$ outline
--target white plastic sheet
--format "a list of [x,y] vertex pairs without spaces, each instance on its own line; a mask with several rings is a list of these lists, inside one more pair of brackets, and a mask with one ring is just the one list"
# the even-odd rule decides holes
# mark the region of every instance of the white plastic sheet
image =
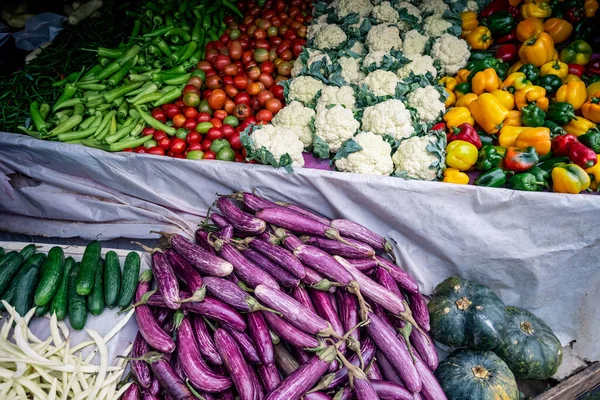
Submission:
[[[268,198],[298,203],[331,218],[345,217],[363,224],[395,241],[401,265],[417,278],[424,293],[431,293],[437,283],[454,274],[489,285],[507,304],[526,308],[547,321],[565,345],[574,340],[575,355],[592,360],[600,360],[600,310],[597,299],[600,287],[600,196],[531,193],[429,182],[407,181],[401,179],[302,169],[293,174],[263,166],[211,161],[193,161],[127,153],[111,154],[79,146],[39,141],[22,136],[0,133],[0,221],[0,229],[55,236],[110,237],[132,235],[142,238],[152,237],[149,227],[193,230],[215,199],[215,194],[254,189]],[[15,178],[15,172],[34,179]]]

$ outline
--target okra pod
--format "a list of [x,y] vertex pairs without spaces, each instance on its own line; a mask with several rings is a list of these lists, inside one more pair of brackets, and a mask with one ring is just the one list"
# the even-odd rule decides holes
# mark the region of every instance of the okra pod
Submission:
[[103,95],[106,101],[110,103],[116,99],[123,96],[132,91],[142,86],[144,82],[131,82],[133,83],[125,84],[119,87],[111,90],[107,92]]
[[152,135],[148,135],[140,138],[135,139],[131,140],[124,140],[113,143],[109,145],[109,151],[114,152],[122,151],[127,148],[134,148],[143,145],[147,141],[153,139]]
[[69,118],[63,123],[57,126],[49,132],[50,136],[55,136],[61,133],[68,132],[72,130],[80,124],[83,118],[81,115],[73,115],[73,116]]
[[42,132],[47,130],[47,124],[41,114],[40,111],[37,101],[33,101],[30,105],[30,112],[33,124],[37,130],[37,131]]

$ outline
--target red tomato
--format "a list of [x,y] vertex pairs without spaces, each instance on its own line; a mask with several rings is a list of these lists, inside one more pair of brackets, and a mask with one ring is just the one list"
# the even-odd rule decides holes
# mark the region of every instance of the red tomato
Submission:
[[257,97],[258,101],[261,106],[264,106],[269,99],[273,99],[274,97],[273,93],[268,90],[262,90],[258,93]]
[[281,58],[286,61],[290,61],[293,57],[292,51],[290,49],[286,49],[280,54],[280,58]]
[[201,100],[199,93],[195,92],[188,92],[184,94],[183,102],[186,107],[197,107],[199,104]]
[[223,131],[223,136],[224,138],[229,140],[236,132],[234,127],[230,125],[226,124],[224,124],[221,128],[222,133]]
[[254,44],[254,48],[259,49],[270,50],[271,48],[270,42],[265,39],[256,39]]
[[223,137],[223,133],[220,128],[214,128],[214,127],[209,129],[206,135],[206,138],[212,141],[219,139],[220,139]]
[[170,137],[165,137],[157,141],[158,145],[158,146],[164,149],[165,150],[169,150],[171,145],[171,140],[168,138]]
[[216,110],[213,115],[213,117],[218,119],[222,121],[228,116],[228,114],[225,110],[219,109],[221,110]]
[[197,87],[193,85],[189,84],[183,88],[183,89],[182,93],[184,94],[189,92],[193,92],[199,94],[199,91]]
[[211,115],[205,112],[200,112],[195,120],[199,123],[203,122],[207,122],[211,119]]
[[175,154],[171,157],[181,159],[185,159],[185,155],[181,154]]
[[247,32],[249,36],[253,38],[254,36],[254,32],[259,28],[254,24],[250,24],[252,25],[249,25],[246,32]]
[[143,146],[139,146],[134,149],[134,152],[139,154],[143,154],[147,152],[147,149]]
[[229,116],[230,115],[231,115],[236,104],[235,103],[235,102],[229,99],[227,99],[223,108]]
[[190,119],[191,118],[195,118],[198,116],[198,112],[196,108],[190,107],[188,107],[184,109],[183,114],[184,114],[186,118]]
[[204,156],[203,159],[215,159],[215,153],[209,150],[208,150],[204,152]]
[[231,39],[228,35],[224,33],[219,39],[219,41],[223,43],[226,46],[228,46],[231,40]]
[[302,39],[295,39],[292,43],[291,49],[293,54],[294,58],[297,58],[302,51],[306,43],[306,40]]
[[240,135],[238,132],[234,132],[234,133],[228,140],[230,144],[232,149],[237,150],[241,149],[243,147],[240,139]]
[[196,128],[197,123],[194,119],[190,118],[188,120],[187,118],[184,124],[183,123],[183,128],[184,128],[189,131],[194,131]]
[[165,151],[163,148],[156,146],[155,146],[148,149],[147,148],[147,153],[150,154],[157,155],[161,155],[161,156],[165,155]]
[[142,130],[142,136],[155,135],[153,134],[157,131],[153,128],[151,127],[147,127]]
[[274,98],[270,98],[272,99],[267,100],[265,106],[265,108],[275,114],[281,110],[282,106],[282,104],[280,100]]
[[284,61],[278,65],[277,70],[279,75],[285,76],[289,76],[291,75],[291,71],[293,67],[292,63],[288,61]]
[[221,78],[219,76],[215,75],[210,75],[212,76],[207,76],[205,83],[208,89],[217,89],[223,86],[223,82]]
[[237,75],[234,77],[234,81],[233,85],[239,90],[243,90],[247,88],[248,84],[248,80],[245,76],[241,75]]
[[183,126],[186,121],[186,117],[181,114],[176,114],[173,118],[173,126],[174,126],[178,128],[184,127]]
[[158,130],[154,132],[153,137],[154,139],[157,143],[164,138],[168,136],[166,134],[164,131]]
[[242,58],[242,47],[240,41],[236,40],[235,40],[230,43],[229,48],[229,55],[232,60],[238,60]]
[[[202,70],[206,72],[213,69],[213,65],[208,61],[199,61],[196,68]],[[209,51],[208,47],[207,45],[207,48]]]
[[226,75],[232,77],[238,74],[238,66],[232,62],[224,67],[223,72]]
[[214,44],[214,48],[217,50],[219,50],[223,48],[223,46],[224,46],[222,42],[218,41],[217,40]]
[[222,90],[218,89],[213,90],[213,91],[208,99],[208,103],[211,109],[216,110],[217,110],[221,109],[224,105],[225,101],[227,97],[226,93]]
[[305,39],[307,35],[307,27],[308,26],[304,25],[300,27],[299,27],[296,33],[299,38]]
[[271,121],[273,117],[273,113],[271,111],[264,109],[262,110],[261,110],[257,113],[256,118],[259,122],[262,122],[267,123]]
[[235,162],[243,162],[245,161],[245,157],[242,154],[236,153],[235,160]]
[[264,85],[267,89],[274,85],[274,81],[273,77],[269,74],[262,72],[259,76],[258,81]]
[[201,150],[206,152],[206,151],[210,150],[210,145],[211,147],[212,142],[210,139],[206,138],[201,142],[201,146],[202,148]]
[[250,105],[250,95],[246,92],[239,92],[234,98],[234,102],[237,104],[235,105],[243,104]]
[[[260,68],[263,74],[267,74],[271,75],[274,71],[275,67],[274,63],[271,61],[264,61],[260,66]],[[259,78],[260,80],[260,75]]]
[[[282,43],[283,40],[284,39],[279,36],[273,36],[269,38],[269,41],[272,46],[272,47],[276,47]],[[277,29],[273,27],[272,27],[271,29]]]
[[251,110],[249,106],[249,104],[242,103],[237,105],[236,105],[234,109],[232,114],[240,120],[246,119],[250,116],[251,112]]
[[180,98],[173,104],[180,110],[182,110],[184,106],[184,104],[181,98]]
[[297,36],[294,30],[290,29],[286,31],[284,35],[284,39],[293,40],[297,38]]
[[165,123],[167,119],[167,117],[165,114],[165,112],[159,108],[155,108],[152,112],[152,116],[157,120],[163,123]]
[[193,143],[189,143],[188,148],[188,152],[197,150],[202,151],[202,144],[199,142],[191,142]]
[[292,42],[293,41],[285,39],[287,40],[284,40],[277,46],[275,50],[278,55],[280,54],[291,47]]
[[249,85],[247,89],[247,93],[251,96],[255,96],[259,94],[262,89],[260,84],[257,82],[255,82],[250,85]]
[[185,151],[187,147],[187,143],[182,139],[176,137],[172,139],[171,147],[170,150],[175,154],[181,154]]
[[283,86],[279,85],[273,85],[270,89],[276,99],[283,101],[284,99],[284,91]]
[[232,85],[234,81],[232,76],[224,76],[223,79],[223,84],[226,85]]
[[199,143],[201,141],[202,137],[199,133],[194,131],[190,131],[186,137],[185,141],[189,144],[198,142]]
[[133,149],[131,148],[125,148],[127,149],[123,149],[122,152],[133,152]]
[[259,40],[264,40],[267,38],[267,34],[265,29],[260,28],[256,28],[258,29],[254,30],[253,35],[254,39]]
[[211,120],[209,121],[215,128],[219,128],[223,125],[221,120],[217,118],[211,118]]
[[205,75],[206,77],[210,76],[217,75],[217,72],[213,69],[210,70],[205,72]]
[[253,60],[254,54],[255,53],[251,50],[247,50],[242,53],[242,62],[245,64]]

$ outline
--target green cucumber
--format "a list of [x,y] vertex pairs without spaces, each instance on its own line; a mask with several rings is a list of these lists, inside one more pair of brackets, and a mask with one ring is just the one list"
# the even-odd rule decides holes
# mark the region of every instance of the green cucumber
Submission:
[[104,263],[102,260],[97,270],[93,288],[91,293],[87,297],[87,307],[90,313],[94,315],[100,315],[103,311],[105,307],[104,294],[103,285]]
[[40,282],[35,293],[35,302],[37,306],[44,306],[50,303],[58,290],[64,271],[65,258],[63,250],[61,247],[56,246],[51,248],[42,266]]
[[41,266],[42,263],[32,263],[17,282],[12,303],[18,313],[23,317],[33,306],[35,290],[39,281]]
[[129,252],[124,263],[123,276],[117,304],[123,309],[129,306],[131,303],[135,294],[139,278],[140,264],[140,258],[138,252]]
[[101,246],[99,242],[94,240],[88,244],[85,250],[81,261],[76,280],[76,293],[82,296],[86,296],[90,294],[93,288],[95,279],[100,262],[101,250]]
[[69,278],[70,272],[74,265],[75,265],[75,261],[72,257],[68,257],[65,261],[64,267],[64,271],[62,279],[58,290],[51,303],[50,314],[56,314],[57,320],[63,320],[67,315],[67,298],[68,292]]
[[114,307],[117,303],[119,292],[121,285],[121,270],[119,258],[116,252],[110,251],[105,254],[104,273],[104,296],[106,305],[110,308]]
[[2,294],[7,287],[19,268],[23,263],[23,257],[19,252],[14,251],[9,253],[3,258],[2,262],[2,266],[0,269],[0,294]]
[[[42,253],[36,253],[24,263],[22,267],[18,271],[11,281],[8,287],[2,295],[0,299],[5,301],[10,304],[14,304],[13,302],[14,296],[16,289],[17,284],[29,269],[34,265],[39,269],[45,259],[46,255]],[[4,311],[4,307],[0,302],[0,311]]]
[[45,315],[49,311],[50,307],[50,303],[45,304],[47,305],[37,307],[35,313],[36,316],[41,317]]
[[20,251],[20,253],[23,257],[24,261],[27,261],[36,251],[36,245],[34,244],[30,244],[26,246]]
[[68,303],[68,310],[69,320],[72,328],[76,330],[82,330],[86,323],[88,311],[86,304],[86,298],[83,296],[78,294],[76,290],[78,277],[80,270],[80,264],[76,264],[71,270],[69,274]]

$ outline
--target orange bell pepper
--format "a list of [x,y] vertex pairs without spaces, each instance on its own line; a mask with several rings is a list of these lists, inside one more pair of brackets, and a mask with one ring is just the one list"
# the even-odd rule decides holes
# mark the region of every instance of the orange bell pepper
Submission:
[[493,96],[497,98],[504,107],[509,111],[514,109],[515,108],[515,104],[514,97],[510,92],[502,90],[497,89],[490,92]]
[[515,92],[515,103],[518,109],[520,110],[528,104],[530,103],[534,103],[540,108],[545,111],[547,110],[549,104],[549,100],[546,96],[546,91],[543,87],[532,85],[524,88]]
[[546,20],[543,25],[544,31],[548,33],[552,38],[555,44],[557,43],[561,43],[567,40],[571,34],[573,30],[573,25],[566,20],[558,18],[551,18]]
[[453,107],[445,113],[443,118],[449,130],[452,131],[452,128],[457,127],[463,123],[467,123],[474,126],[474,120],[469,109],[465,107]]
[[500,146],[505,147],[514,147],[516,140],[521,133],[525,130],[531,128],[520,126],[503,126],[500,131],[498,138]]
[[507,74],[508,75],[509,75],[515,72],[519,72],[517,71],[525,64],[520,61],[517,61],[508,69]]
[[467,82],[467,78],[470,73],[470,71],[466,69],[460,69],[457,73],[455,77],[457,84]]
[[474,119],[484,130],[487,134],[493,134],[497,132],[501,129],[503,122],[510,112],[500,103],[496,97],[489,93],[484,93],[471,103],[469,108]]
[[516,31],[517,39],[521,42],[525,42],[529,38],[534,35],[544,32],[544,23],[539,19],[534,17],[530,17],[525,19],[517,24]]
[[516,139],[515,146],[521,148],[534,147],[537,153],[541,156],[549,153],[551,149],[551,145],[550,132],[549,128],[543,127],[527,128],[521,132]]
[[516,110],[509,110],[509,115],[505,120],[503,125],[504,127],[509,126],[521,126],[521,117],[522,113],[520,111]]
[[556,93],[556,102],[566,102],[570,104],[577,110],[581,108],[585,101],[587,96],[586,87],[584,82],[580,81],[571,81],[561,86]]
[[510,7],[511,6],[516,7],[520,4],[521,4],[523,0],[509,0]]
[[486,50],[492,45],[493,41],[491,32],[488,27],[482,26],[477,26],[467,35],[465,39],[472,49],[477,50]]
[[485,92],[490,92],[497,89],[501,86],[501,81],[498,76],[496,72],[493,68],[488,68],[484,70],[477,72],[473,78],[471,82],[472,93],[479,95]]
[[598,92],[593,95],[582,105],[581,110],[584,117],[596,123],[600,123],[600,92]]
[[586,18],[594,18],[599,7],[599,4],[597,0],[585,0],[584,5],[584,13]]
[[521,5],[520,12],[521,10],[521,17],[526,18],[533,17],[542,19],[550,17],[552,13],[552,9],[548,3],[537,1],[533,1],[526,4]]
[[461,18],[461,27],[462,29],[461,38],[465,38],[479,25],[479,21],[477,19],[478,16],[476,12],[470,11],[465,11],[460,14]]
[[547,32],[541,32],[530,37],[523,43],[519,50],[519,54],[520,60],[524,63],[530,63],[538,67],[539,67],[551,60],[554,56],[555,51],[553,39]]
[[455,106],[460,107],[465,107],[469,108],[471,103],[478,98],[478,95],[477,95],[473,93],[468,93],[461,96],[456,100]]

